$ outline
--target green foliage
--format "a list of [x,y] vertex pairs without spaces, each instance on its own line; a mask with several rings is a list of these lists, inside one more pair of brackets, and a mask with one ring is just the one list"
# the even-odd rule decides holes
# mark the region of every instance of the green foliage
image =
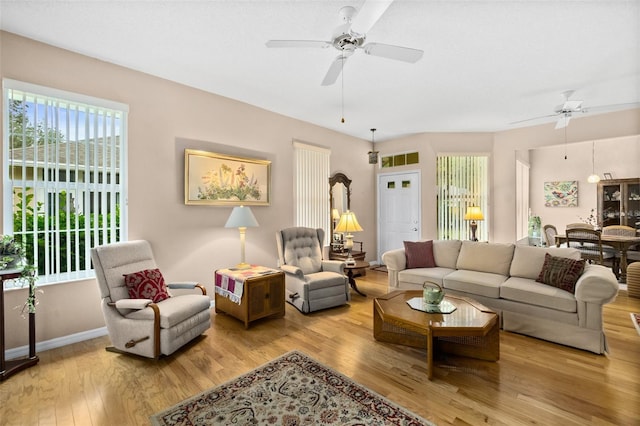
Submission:
[[[87,247],[97,246],[113,240],[119,241],[120,215],[119,204],[115,210],[115,236],[110,234],[112,215],[92,214],[78,214],[72,210],[67,213],[66,206],[68,198],[67,193],[63,191],[58,194],[59,200],[57,214],[44,215],[43,203],[38,203],[34,209],[33,194],[16,191],[13,198],[21,200],[14,205],[14,236],[20,239],[24,245],[27,259],[30,264],[34,264],[35,256],[37,252],[37,269],[38,275],[43,275],[47,269],[46,264],[48,258],[50,269],[61,273],[85,270]],[[59,261],[59,271],[56,266],[58,261]],[[55,245],[49,242],[56,241]]]

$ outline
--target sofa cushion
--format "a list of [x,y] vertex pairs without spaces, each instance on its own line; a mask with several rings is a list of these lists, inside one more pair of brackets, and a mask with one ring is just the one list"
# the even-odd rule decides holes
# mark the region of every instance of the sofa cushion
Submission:
[[515,248],[509,275],[513,277],[520,277],[535,280],[537,279],[543,266],[545,259],[545,254],[548,253],[554,256],[563,257],[578,260],[582,259],[580,253],[577,249],[551,247],[547,248],[530,246],[517,245]]
[[511,277],[500,286],[500,295],[503,299],[559,310],[566,312],[577,312],[577,304],[576,299],[573,294],[559,288],[539,283],[533,280],[519,277]]
[[514,244],[490,243],[467,241],[463,241],[456,265],[456,269],[463,270],[467,270],[491,273],[505,276],[508,276],[514,250]]
[[434,267],[432,268],[423,268],[407,269],[403,270],[398,273],[398,281],[408,283],[419,285],[421,286],[427,280],[438,283],[439,285],[443,285],[443,278],[456,270],[453,269],[440,267]]
[[456,265],[462,242],[459,240],[433,240],[433,252],[435,263],[438,267],[450,268],[451,269],[456,269]]
[[556,287],[569,292],[573,293],[578,279],[584,270],[585,260],[576,260],[560,257],[553,256],[546,252],[544,264],[536,281],[542,283]]
[[436,267],[433,254],[433,241],[429,240],[430,241],[422,241],[416,242],[408,241],[404,241],[406,260],[406,268],[410,269],[415,268],[427,268]]
[[160,271],[157,269],[148,269],[128,274],[124,274],[124,281],[131,299],[151,299],[155,304],[170,297],[169,296],[165,282],[165,281]]
[[500,286],[508,277],[498,274],[466,270],[456,270],[443,278],[443,284],[445,288],[472,294],[493,298],[500,298]]

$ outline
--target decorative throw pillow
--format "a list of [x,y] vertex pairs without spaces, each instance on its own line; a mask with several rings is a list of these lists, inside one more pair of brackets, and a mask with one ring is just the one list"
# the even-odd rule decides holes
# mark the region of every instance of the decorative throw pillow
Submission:
[[133,299],[151,299],[155,304],[170,297],[168,293],[165,281],[159,269],[148,269],[141,271],[124,275],[125,283],[128,289],[129,297]]
[[583,271],[585,266],[585,261],[553,256],[546,252],[544,263],[539,275],[536,281],[562,289],[569,292],[574,293],[576,283]]
[[407,269],[416,268],[431,268],[436,266],[433,253],[433,240],[428,241],[414,242],[408,241],[404,241]]

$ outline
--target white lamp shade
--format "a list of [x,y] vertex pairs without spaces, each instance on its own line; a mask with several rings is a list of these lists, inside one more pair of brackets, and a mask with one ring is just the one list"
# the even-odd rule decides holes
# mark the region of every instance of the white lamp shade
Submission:
[[233,209],[224,227],[230,228],[251,227],[258,227],[259,225],[254,215],[249,207],[242,206],[238,206]]

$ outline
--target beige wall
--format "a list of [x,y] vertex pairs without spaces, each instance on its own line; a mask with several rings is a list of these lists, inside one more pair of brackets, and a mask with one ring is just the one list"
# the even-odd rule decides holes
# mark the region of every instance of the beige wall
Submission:
[[[292,139],[331,148],[331,172],[342,171],[353,180],[352,205],[365,232],[358,235],[366,250],[375,251],[375,203],[372,196],[374,169],[368,162],[369,141],[361,140],[219,96],[214,95],[0,31],[0,77],[8,78],[125,103],[130,107],[128,136],[129,190],[129,239],[148,239],[152,243],[158,263],[168,280],[197,280],[206,284],[213,295],[211,283],[214,270],[236,264],[240,256],[238,230],[223,228],[231,211],[231,207],[185,206],[183,200],[183,154],[186,147],[264,158],[272,161],[272,180],[271,205],[252,208],[261,227],[247,230],[246,256],[249,262],[276,267],[275,231],[293,225],[293,194]],[[95,281],[82,281],[43,287],[37,312],[37,341],[44,341],[104,326]],[[22,304],[26,297],[26,290],[6,291],[6,346],[10,349],[27,343],[26,322],[13,307]]]
[[[493,133],[425,133],[375,144],[381,156],[398,153],[419,151],[421,164],[390,169],[377,169],[378,174],[390,171],[421,170],[422,239],[436,238],[437,232],[435,203],[436,197],[435,164],[437,153],[490,153],[490,209],[489,216],[490,240],[498,242],[514,242],[516,238],[515,165],[516,158],[529,159],[529,150],[564,144],[564,130],[554,130],[555,123],[541,125]],[[567,131],[567,142],[573,144],[595,140],[610,140],[614,146],[622,143],[620,138],[640,136],[640,109],[625,111],[573,119]],[[640,159],[631,155],[624,158],[626,166],[618,168],[625,173],[635,167],[637,171],[636,176],[640,176]],[[583,170],[571,170],[567,166],[562,173],[569,173],[577,179],[586,181],[587,174],[583,176]],[[589,157],[582,153],[577,157],[589,162],[584,166],[589,170],[591,166],[589,149]],[[594,188],[586,188],[585,199],[592,199],[590,191]],[[530,181],[531,186],[538,185],[537,181]],[[615,177],[617,170],[612,168]]]

